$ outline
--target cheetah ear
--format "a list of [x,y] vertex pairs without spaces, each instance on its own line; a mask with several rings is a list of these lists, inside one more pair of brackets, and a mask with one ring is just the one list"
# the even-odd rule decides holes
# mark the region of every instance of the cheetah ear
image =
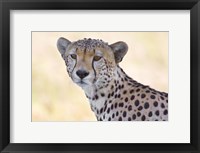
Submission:
[[114,53],[116,63],[117,63],[121,62],[123,58],[127,52],[128,50],[128,45],[124,42],[120,41],[118,42],[117,42],[113,44],[110,45],[110,46],[112,49]]
[[70,44],[72,43],[68,40],[62,37],[60,37],[57,42],[57,47],[62,56],[63,56],[66,50],[66,49],[69,45]]

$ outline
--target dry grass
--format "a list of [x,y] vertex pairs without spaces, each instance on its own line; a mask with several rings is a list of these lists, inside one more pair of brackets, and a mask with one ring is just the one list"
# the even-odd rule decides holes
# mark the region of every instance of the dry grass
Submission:
[[56,42],[59,37],[65,37],[70,40],[73,41],[84,38],[91,38],[102,39],[110,44],[119,41],[119,40],[124,41],[128,44],[129,50],[127,54],[120,65],[129,76],[142,83],[150,86],[158,90],[168,92],[168,32],[33,32],[32,35],[32,121],[94,121],[96,120],[94,115],[90,108],[89,103],[85,97],[84,93],[81,88],[80,88],[71,81],[67,74],[64,62],[61,57],[56,47]]

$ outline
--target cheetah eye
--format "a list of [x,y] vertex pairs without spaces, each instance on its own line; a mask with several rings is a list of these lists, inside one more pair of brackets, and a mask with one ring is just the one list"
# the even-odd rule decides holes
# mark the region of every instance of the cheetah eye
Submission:
[[71,54],[71,56],[70,54],[71,58],[76,59],[77,59],[77,58],[76,54]]
[[100,56],[94,56],[94,61],[98,61],[103,57]]

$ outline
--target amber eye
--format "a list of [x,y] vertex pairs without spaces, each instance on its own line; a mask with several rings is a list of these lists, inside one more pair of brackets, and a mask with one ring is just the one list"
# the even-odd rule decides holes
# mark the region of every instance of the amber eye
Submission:
[[100,56],[94,56],[94,61],[98,61],[103,57]]
[[71,56],[70,54],[71,58],[76,59],[77,58],[76,54],[71,54]]

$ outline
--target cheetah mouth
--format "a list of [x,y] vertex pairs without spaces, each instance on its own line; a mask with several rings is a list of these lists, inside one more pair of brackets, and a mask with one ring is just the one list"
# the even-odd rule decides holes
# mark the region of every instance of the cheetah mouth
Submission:
[[85,79],[80,79],[75,77],[71,77],[73,82],[80,86],[89,86],[93,84],[90,80],[91,79],[85,78],[87,79],[83,78]]
[[81,79],[77,79],[72,77],[73,82],[77,84],[78,85],[86,85],[87,83]]
[[79,85],[89,85],[87,83],[82,80],[78,81],[80,82],[75,82]]

